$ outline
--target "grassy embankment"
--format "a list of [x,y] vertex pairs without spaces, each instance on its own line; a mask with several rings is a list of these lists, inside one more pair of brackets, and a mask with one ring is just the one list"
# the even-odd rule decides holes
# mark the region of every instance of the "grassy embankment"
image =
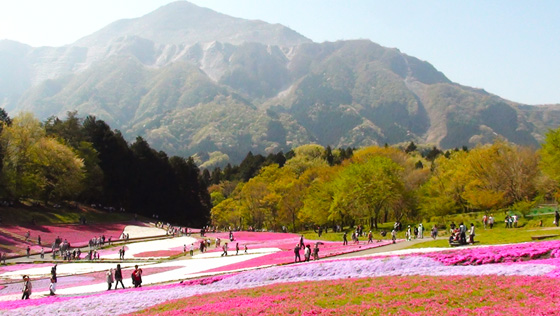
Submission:
[[29,202],[24,202],[11,206],[0,206],[0,215],[2,219],[2,225],[28,225],[34,222],[38,225],[67,224],[75,224],[79,223],[81,217],[85,217],[88,223],[106,223],[130,221],[134,218],[134,214],[118,212],[109,212],[83,205],[55,207],[51,206],[35,205]]

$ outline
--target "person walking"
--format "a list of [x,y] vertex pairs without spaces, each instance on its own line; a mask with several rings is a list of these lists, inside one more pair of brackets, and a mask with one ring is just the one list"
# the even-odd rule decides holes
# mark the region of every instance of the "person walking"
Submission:
[[396,242],[396,238],[397,232],[396,234],[396,229],[393,229],[391,233],[392,239],[392,243],[395,244]]
[[41,248],[40,257],[42,259],[44,259],[44,248]]
[[113,282],[114,282],[113,274],[113,270],[111,267],[106,273],[106,282],[107,280],[108,289],[106,290],[111,290]]
[[125,287],[123,283],[123,279],[122,272],[120,264],[117,264],[117,266],[114,274],[115,282],[115,290],[117,289],[119,282],[124,290]]
[[306,262],[310,260],[311,252],[310,245],[308,245],[310,244],[306,245],[304,252],[304,261],[306,261]]
[[55,264],[51,269],[51,278],[53,279],[54,283],[57,283],[57,271],[56,273],[57,268],[57,264]]
[[344,232],[343,237],[343,245],[348,245],[347,234],[347,232]]
[[28,245],[26,249],[26,255],[28,259],[30,256],[30,248]]
[[50,294],[48,295],[53,296],[54,296],[56,291],[56,281],[55,283],[52,277],[51,277],[50,281],[49,290]]
[[556,210],[555,213],[555,224],[558,228],[560,219],[560,214],[558,210]]
[[410,225],[408,225],[407,230],[405,234],[407,242],[408,241],[412,240],[411,239],[411,229]]
[[238,255],[239,249],[239,243],[236,243],[236,255]]
[[300,249],[300,244],[298,244],[300,243],[296,244],[295,249],[294,247],[295,261],[293,262],[301,262],[300,251],[301,247]]
[[190,248],[190,255],[192,258],[194,251],[194,243],[191,243]]
[[433,227],[431,231],[431,235],[433,239],[436,239],[438,235],[438,230],[436,225],[433,225]]
[[23,277],[23,281],[22,296],[22,300],[29,299],[29,298],[32,293],[32,284],[28,275],[24,275]]
[[319,258],[319,243],[316,243],[314,248],[313,251],[313,258],[314,260],[318,260]]
[[469,234],[469,243],[474,244],[475,228],[474,224],[472,223],[471,222],[471,226]]

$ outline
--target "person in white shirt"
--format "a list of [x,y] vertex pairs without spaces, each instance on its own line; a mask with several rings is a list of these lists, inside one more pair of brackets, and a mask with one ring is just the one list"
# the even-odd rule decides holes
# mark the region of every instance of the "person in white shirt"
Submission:
[[475,228],[474,224],[472,223],[471,222],[471,226],[469,234],[469,243],[474,244]]

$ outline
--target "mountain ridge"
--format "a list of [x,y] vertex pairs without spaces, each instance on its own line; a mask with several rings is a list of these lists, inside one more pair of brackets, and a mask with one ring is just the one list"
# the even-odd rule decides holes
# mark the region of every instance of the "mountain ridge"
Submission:
[[[8,112],[31,111],[43,119],[52,115],[63,117],[66,112],[77,110],[79,115],[94,115],[121,131],[129,141],[140,135],[154,147],[173,155],[227,157],[233,162],[240,162],[248,151],[267,153],[290,149],[295,146],[312,142],[335,147],[356,147],[407,142],[430,143],[447,149],[490,142],[497,136],[522,145],[537,146],[548,129],[560,124],[560,105],[532,107],[506,100],[488,92],[454,83],[428,62],[367,40],[350,40],[316,43],[283,26],[234,18],[181,1],[170,4],[142,17],[117,21],[69,46],[33,48],[20,43],[0,41],[0,69],[11,75],[0,79],[0,103]],[[210,24],[201,26],[188,19],[192,14]],[[190,35],[194,27],[200,28],[202,39]],[[256,33],[247,32],[256,26]],[[261,42],[254,39],[267,38]]]

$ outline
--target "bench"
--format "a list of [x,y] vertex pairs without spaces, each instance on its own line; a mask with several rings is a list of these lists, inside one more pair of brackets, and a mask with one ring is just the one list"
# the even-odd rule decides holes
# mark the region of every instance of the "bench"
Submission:
[[560,235],[554,234],[556,235],[547,235],[535,236],[531,236],[531,239],[534,240],[540,240],[548,238],[556,237]]

